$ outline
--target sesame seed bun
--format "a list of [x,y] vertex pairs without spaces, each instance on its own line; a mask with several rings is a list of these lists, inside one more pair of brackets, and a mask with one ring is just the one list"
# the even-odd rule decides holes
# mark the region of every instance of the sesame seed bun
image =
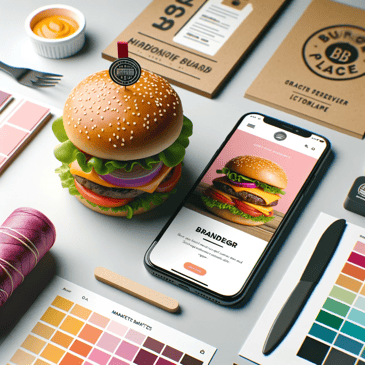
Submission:
[[239,156],[230,160],[225,166],[231,170],[237,173],[273,186],[284,190],[287,186],[288,181],[287,176],[285,172],[280,166],[273,162],[269,160],[260,157],[247,155],[245,156]]
[[147,71],[143,70],[138,82],[126,88],[113,82],[110,77],[107,69],[91,75],[86,78],[72,90],[65,103],[63,114],[64,127],[67,135],[73,144],[81,150],[93,156],[105,159],[125,161],[146,158],[157,154],[173,144],[180,134],[183,123],[183,111],[179,97],[169,83],[161,77]]
[[265,224],[265,222],[255,221],[242,217],[242,216],[231,213],[229,210],[225,209],[221,209],[217,207],[210,207],[208,206],[203,202],[207,209],[214,214],[224,219],[238,224],[250,226],[257,226]]
[[[78,196],[75,196],[78,201],[88,208],[94,211],[105,215],[112,216],[123,217],[127,216],[128,212],[127,211],[115,212],[114,212],[110,209],[106,211],[103,210],[96,206],[95,207],[90,204],[84,199]],[[159,205],[156,205],[151,202],[150,204],[150,208],[146,210],[146,209],[142,207],[137,210],[133,212],[133,216],[136,215],[141,214],[153,209]],[[168,197],[166,197],[162,199],[164,200],[164,201],[168,199]]]

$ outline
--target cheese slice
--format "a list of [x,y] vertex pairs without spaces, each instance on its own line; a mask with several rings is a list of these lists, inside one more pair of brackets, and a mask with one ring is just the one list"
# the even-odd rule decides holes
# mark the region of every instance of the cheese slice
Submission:
[[273,208],[271,207],[265,207],[258,205],[249,203],[245,201],[244,203],[254,208],[262,213],[268,217],[273,210]]
[[275,194],[269,193],[260,188],[248,188],[237,186],[231,183],[227,177],[221,177],[216,179],[213,181],[218,181],[225,184],[229,186],[237,193],[244,191],[245,191],[260,197],[265,201],[266,205],[268,205],[280,199],[281,199],[281,197]]
[[[89,173],[83,172],[77,161],[74,161],[70,166],[70,171],[72,175],[76,175],[87,179],[95,183],[107,187],[116,188],[120,188],[122,187],[107,182],[102,179],[95,171],[94,169]],[[141,186],[135,187],[123,187],[125,189],[134,189],[143,191],[148,193],[152,193],[156,190],[158,186],[165,178],[173,168],[163,165],[158,175],[154,177],[151,181]]]

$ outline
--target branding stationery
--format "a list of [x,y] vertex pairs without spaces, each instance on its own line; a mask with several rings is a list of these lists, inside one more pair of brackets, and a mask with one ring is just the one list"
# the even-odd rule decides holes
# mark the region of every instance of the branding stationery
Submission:
[[247,91],[245,97],[299,116],[358,138],[363,138],[365,129],[362,117],[365,110],[363,100],[363,90],[365,71],[365,30],[364,23],[365,11],[330,0],[313,0],[305,12],[284,41]]
[[117,303],[108,300],[61,278],[55,277],[52,282],[40,296],[10,335],[0,349],[1,359],[12,365],[22,365],[26,364],[39,365],[51,364],[68,365],[127,365],[131,364],[142,365],[208,365],[217,349],[213,347],[129,309]]
[[225,0],[155,0],[139,15],[137,19],[120,34],[102,53],[103,58],[113,61],[117,58],[117,41],[128,41],[130,54],[141,64],[142,68],[149,70],[163,76],[171,82],[202,95],[209,97],[213,97],[223,83],[264,29],[269,23],[287,0],[273,0],[269,2],[261,0],[243,0],[239,1]]

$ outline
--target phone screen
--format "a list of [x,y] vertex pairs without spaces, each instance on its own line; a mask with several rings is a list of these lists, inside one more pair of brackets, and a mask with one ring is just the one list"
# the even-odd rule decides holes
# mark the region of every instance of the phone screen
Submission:
[[203,176],[180,210],[152,250],[149,257],[151,264],[199,285],[220,295],[229,296],[237,295],[264,251],[314,167],[328,146],[325,138],[310,133],[305,137],[264,122],[265,116],[258,114],[247,114]]

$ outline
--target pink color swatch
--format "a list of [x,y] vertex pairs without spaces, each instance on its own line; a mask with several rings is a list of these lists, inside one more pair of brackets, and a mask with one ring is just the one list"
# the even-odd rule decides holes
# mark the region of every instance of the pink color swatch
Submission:
[[27,133],[11,126],[7,125],[4,125],[0,127],[0,153],[2,153],[6,155],[10,155],[13,151],[29,133]]
[[129,365],[129,364],[119,359],[115,358],[111,359],[111,360],[108,365]]
[[117,355],[130,361],[133,359],[139,348],[125,341],[123,341],[116,352],[116,356]]
[[11,94],[1,91],[0,92],[0,112],[4,109],[13,98],[11,95]]
[[116,337],[105,332],[99,340],[97,344],[99,347],[110,352],[114,352],[114,351],[119,343],[120,341],[120,339]]
[[50,115],[50,109],[11,95],[0,90],[0,112],[15,97],[15,102],[13,102],[9,112],[5,117],[0,116],[0,173],[3,171],[32,138],[36,132],[48,119]]
[[355,246],[354,248],[354,252],[355,251],[357,252],[365,255],[365,244],[364,244],[359,241],[358,241]]
[[93,313],[89,321],[90,322],[100,327],[105,328],[109,322],[111,320],[107,318],[96,313]]
[[88,358],[93,361],[100,365],[106,365],[109,360],[111,356],[110,355],[95,348],[94,348]]
[[114,321],[111,321],[107,329],[108,331],[113,333],[122,337],[124,336],[128,329],[129,328],[125,326]]
[[31,131],[38,123],[41,120],[49,113],[49,109],[33,103],[26,101],[9,119],[7,122],[9,123]]
[[146,337],[146,336],[132,329],[130,329],[127,334],[125,338],[130,340],[140,345],[144,340]]

